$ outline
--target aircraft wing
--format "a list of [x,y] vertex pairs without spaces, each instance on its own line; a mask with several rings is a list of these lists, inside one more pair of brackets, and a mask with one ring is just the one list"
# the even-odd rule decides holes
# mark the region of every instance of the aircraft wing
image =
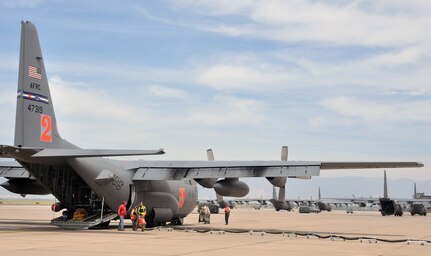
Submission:
[[301,161],[143,161],[137,169],[135,174],[132,180],[169,180],[192,179],[221,178],[254,177],[289,177],[318,176],[321,169],[353,169],[376,168],[393,168],[422,167],[423,163],[413,162],[323,162]]
[[324,203],[326,203],[338,205],[349,205],[351,204],[364,205],[364,206],[368,204],[371,205],[377,205],[381,202],[379,202],[379,198],[322,198],[320,201]]
[[380,168],[408,168],[423,167],[423,163],[413,162],[321,162],[321,169],[359,169]]
[[397,203],[399,203],[405,205],[422,204],[428,208],[431,207],[431,199],[412,199],[390,198],[393,200]]

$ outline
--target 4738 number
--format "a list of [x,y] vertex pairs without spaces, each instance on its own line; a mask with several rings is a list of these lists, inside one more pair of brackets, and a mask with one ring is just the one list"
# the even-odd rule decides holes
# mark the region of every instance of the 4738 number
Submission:
[[34,104],[29,104],[27,108],[30,112],[39,113],[43,114],[41,113],[43,113],[43,108],[42,106],[32,105]]

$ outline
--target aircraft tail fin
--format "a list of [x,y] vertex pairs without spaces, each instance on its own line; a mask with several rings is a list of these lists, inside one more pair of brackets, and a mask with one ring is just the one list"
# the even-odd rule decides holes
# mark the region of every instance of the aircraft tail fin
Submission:
[[214,161],[215,160],[213,151],[211,150],[213,149],[207,149],[207,157],[209,161]]
[[414,182],[414,193],[413,198],[416,199],[418,198],[418,196],[416,188],[416,182]]
[[17,98],[16,118],[15,129],[15,139],[14,144],[18,147],[43,148],[59,148],[63,141],[58,133],[56,120],[43,59],[36,28],[31,22],[23,20],[21,30],[20,56]]
[[321,198],[321,191],[319,186],[318,191],[318,199],[320,202]]
[[384,170],[384,193],[383,197],[386,198],[388,198],[388,190],[387,181],[386,170]]

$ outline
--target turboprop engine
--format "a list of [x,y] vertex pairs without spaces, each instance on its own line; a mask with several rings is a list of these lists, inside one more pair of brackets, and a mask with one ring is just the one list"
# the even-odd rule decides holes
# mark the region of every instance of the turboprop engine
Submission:
[[196,182],[202,186],[206,188],[213,188],[213,187],[217,181],[219,179],[215,178],[204,178],[200,179],[195,179]]
[[411,215],[415,215],[416,214],[424,216],[428,215],[427,214],[426,207],[422,204],[415,204],[411,205],[411,212],[410,210]]
[[223,196],[238,197],[242,197],[246,196],[249,192],[249,188],[247,184],[241,181],[240,181],[236,178],[225,178],[227,179],[223,179],[216,182],[213,187],[217,194],[219,194]]
[[267,177],[267,180],[273,185],[277,187],[281,187],[285,186],[287,179],[287,177]]

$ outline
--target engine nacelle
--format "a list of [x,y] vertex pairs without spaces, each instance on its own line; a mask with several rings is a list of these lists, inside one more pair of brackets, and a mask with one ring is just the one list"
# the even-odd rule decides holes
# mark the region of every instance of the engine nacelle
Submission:
[[360,206],[358,207],[366,207],[367,206],[366,203],[362,202],[361,202],[357,204]]
[[267,177],[267,180],[273,185],[277,187],[281,187],[285,186],[287,179],[287,177]]
[[213,187],[217,181],[219,179],[215,178],[205,178],[201,179],[195,179],[196,182],[202,186],[206,188],[213,188]]
[[216,182],[213,187],[216,192],[217,193],[223,196],[238,197],[242,197],[246,196],[249,192],[249,188],[247,184],[241,181],[232,179],[224,179]]
[[50,191],[43,186],[38,181],[30,179],[11,179],[1,184],[2,187],[13,193],[24,195],[29,194],[41,195],[45,195],[50,194]]
[[413,204],[411,207],[411,215],[415,215],[416,214],[420,215],[425,216],[427,215],[426,208],[423,204]]
[[168,208],[153,208],[154,214],[154,222],[157,223],[162,222],[166,222],[170,221],[173,217],[174,213],[173,215],[172,209]]
[[319,202],[316,203],[316,204],[318,208],[322,211],[326,211],[330,212],[332,209],[332,208],[329,203]]
[[398,204],[395,204],[394,213],[395,216],[403,216],[403,209],[402,205]]

